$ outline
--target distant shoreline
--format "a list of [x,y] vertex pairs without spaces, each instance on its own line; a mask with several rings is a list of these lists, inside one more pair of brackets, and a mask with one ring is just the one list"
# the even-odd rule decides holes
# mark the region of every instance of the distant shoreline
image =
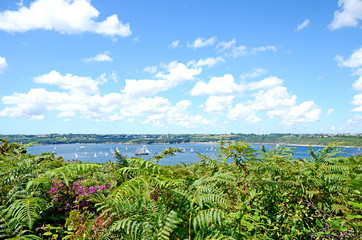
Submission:
[[142,145],[161,144],[165,145],[174,144],[213,144],[218,145],[220,141],[229,142],[244,142],[250,144],[280,145],[287,146],[306,146],[323,147],[327,146],[332,142],[336,143],[339,147],[350,147],[355,148],[362,147],[362,134],[287,134],[252,134],[232,133],[230,134],[100,134],[59,134],[37,135],[0,135],[0,138],[7,139],[11,142],[21,143],[25,144],[32,143],[39,145],[54,144],[112,144],[135,145]]
[[[110,144],[131,145],[160,145],[181,144],[208,144],[219,145],[219,142],[216,142],[211,141],[207,142],[191,142],[171,143],[135,143],[125,142],[127,143],[119,142],[109,142],[99,143],[95,142],[81,143],[61,143],[63,142],[47,144],[37,143],[32,144],[34,145],[58,145],[62,144],[66,145],[75,144],[83,145],[92,144]],[[290,146],[300,146],[309,147],[307,146],[316,147],[325,147],[328,145],[310,144],[304,144],[284,143],[269,143],[271,142],[266,143],[254,142],[256,143],[244,142],[250,145],[269,145]],[[359,148],[362,146],[352,146],[340,145],[336,145],[336,147],[351,148]],[[224,143],[229,143],[227,142],[226,142]]]

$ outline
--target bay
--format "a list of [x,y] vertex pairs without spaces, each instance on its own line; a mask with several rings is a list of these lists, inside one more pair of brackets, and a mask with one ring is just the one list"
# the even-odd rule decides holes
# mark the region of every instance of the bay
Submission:
[[[115,161],[113,153],[117,150],[122,154],[129,158],[136,157],[135,152],[136,150],[144,145],[103,144],[53,144],[51,145],[36,145],[28,148],[28,154],[53,153],[57,156],[61,156],[66,160],[78,160],[82,162],[97,163],[104,163],[108,161]],[[149,159],[169,147],[178,148],[182,150],[182,153],[176,153],[176,156],[168,157],[161,160],[158,164],[167,165],[179,164],[182,162],[189,163],[201,160],[197,157],[197,153],[208,156],[214,159],[217,157],[218,144],[213,144],[197,143],[195,144],[156,144],[147,146],[150,152],[149,155],[145,155],[137,156],[145,159]],[[287,146],[294,148],[294,158],[300,158],[304,159],[310,157],[308,153],[309,146]],[[346,156],[355,156],[362,153],[359,148],[341,148],[342,152],[341,155]],[[259,150],[262,145],[258,144],[251,145],[254,149]],[[277,145],[265,145],[266,150],[269,150]],[[317,151],[323,149],[323,147],[313,147],[314,151]]]

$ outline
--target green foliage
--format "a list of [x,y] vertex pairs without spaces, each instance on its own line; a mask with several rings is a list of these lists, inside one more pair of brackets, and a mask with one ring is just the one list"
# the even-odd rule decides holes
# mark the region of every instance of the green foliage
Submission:
[[[31,155],[26,154],[24,146],[10,143],[1,139],[0,153],[0,239],[159,239],[361,239],[362,220],[361,190],[362,182],[362,155],[354,157],[339,157],[335,146],[331,145],[320,151],[316,152],[310,149],[310,159],[295,159],[292,148],[276,147],[267,151],[263,147],[260,152],[253,150],[248,144],[241,142],[225,144],[221,142],[217,159],[208,156],[198,155],[200,162],[171,166],[162,166],[157,164],[163,157],[175,154],[179,149],[169,148],[149,161],[137,158],[128,159],[124,156],[116,153],[117,162],[110,162],[103,164],[68,163],[52,154]],[[83,199],[71,200],[76,204],[69,209],[61,209],[58,198],[66,196],[73,199],[70,195],[74,192],[73,185],[83,189],[83,194],[87,200],[87,204],[81,207],[79,203]],[[54,199],[54,181],[64,183],[67,187],[57,189],[57,199]],[[94,192],[96,187],[105,186],[102,191]],[[88,195],[91,188],[93,193]]]

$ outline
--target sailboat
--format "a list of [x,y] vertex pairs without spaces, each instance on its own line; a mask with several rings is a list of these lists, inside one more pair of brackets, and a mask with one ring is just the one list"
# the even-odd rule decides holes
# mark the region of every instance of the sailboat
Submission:
[[194,152],[193,147],[192,149],[191,147],[190,152]]
[[144,145],[140,148],[136,149],[135,155],[147,155],[151,152],[147,149],[146,145]]

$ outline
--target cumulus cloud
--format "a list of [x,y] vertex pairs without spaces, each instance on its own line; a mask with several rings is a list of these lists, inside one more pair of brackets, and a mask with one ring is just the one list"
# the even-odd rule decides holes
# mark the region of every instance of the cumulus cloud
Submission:
[[191,48],[197,49],[198,48],[209,46],[211,46],[215,44],[217,40],[217,38],[218,37],[214,36],[208,39],[202,38],[198,38],[192,43],[187,43],[187,46]]
[[307,101],[297,105],[296,101],[297,97],[296,95],[290,95],[288,92],[286,87],[280,86],[275,87],[267,90],[268,91],[260,90],[256,95],[254,101],[250,104],[252,109],[258,111],[265,111],[268,117],[272,118],[279,117],[282,119],[282,123],[286,125],[294,125],[298,123],[312,122],[316,121],[320,119],[321,111],[320,107],[316,105],[313,101]]
[[357,91],[361,91],[362,93],[362,76],[359,76],[361,77],[352,84],[353,89]]
[[221,77],[213,77],[208,83],[202,82],[198,82],[191,91],[191,95],[193,96],[208,95],[217,95],[230,94],[244,91],[244,87],[235,83],[235,81],[232,75],[228,74],[227,74]]
[[19,117],[26,117],[32,119],[43,119],[45,114],[51,111],[59,111],[58,117],[70,117],[74,116],[79,112],[83,118],[99,121],[104,120],[111,120],[108,115],[117,108],[127,104],[126,99],[121,94],[113,93],[102,96],[98,95],[91,95],[79,93],[56,92],[47,90],[43,88],[39,88],[37,89],[32,89],[27,93],[15,93],[10,96],[5,96],[1,99],[3,103],[9,105],[15,105],[12,107],[6,107],[4,110],[0,111],[0,116]]
[[178,47],[180,42],[181,41],[178,40],[174,41],[170,44],[169,44],[168,48],[172,48],[173,49]]
[[362,67],[362,48],[360,48],[353,52],[351,56],[348,59],[344,60],[344,58],[338,54],[335,58],[337,61],[339,66],[342,67],[348,67],[353,68]]
[[202,68],[188,68],[185,64],[181,63],[176,62],[178,61],[174,61],[170,63],[166,66],[167,72],[165,73],[161,71],[156,74],[155,77],[157,78],[164,79],[177,84],[180,82],[192,80],[198,75],[202,72]]
[[334,30],[344,27],[357,27],[359,23],[359,22],[362,18],[362,1],[360,0],[339,0],[338,5],[340,8],[339,10],[335,11],[334,15],[334,19],[332,21],[329,25],[329,29]]
[[107,50],[106,52],[97,54],[96,56],[84,59],[84,62],[111,62],[114,60],[108,55],[110,54]]
[[[199,81],[191,91],[191,95],[195,96],[206,95],[210,95],[202,106],[207,113],[219,115],[222,114],[232,121],[243,120],[250,123],[254,123],[262,120],[256,114],[263,112],[270,118],[274,118],[278,117],[282,119],[282,123],[286,125],[294,125],[298,123],[312,122],[320,119],[321,108],[312,101],[307,101],[298,105],[296,101],[297,95],[290,95],[286,87],[282,86],[284,81],[274,76],[268,77],[262,80],[239,84],[235,83],[234,79],[231,74],[227,74],[222,77],[214,77],[207,83]],[[244,99],[249,99],[243,102],[239,102]],[[235,106],[232,105],[235,101]]]
[[152,96],[160,92],[168,90],[182,83],[183,82],[193,80],[196,76],[200,74],[202,70],[201,68],[188,68],[185,64],[174,61],[166,65],[166,72],[160,71],[156,74],[154,76],[157,80],[151,79],[139,80],[127,79],[125,80],[126,84],[125,88],[121,91],[128,96],[133,97]]
[[6,69],[8,65],[7,64],[5,57],[1,57],[0,55],[0,74]]
[[198,125],[208,125],[213,123],[204,117],[200,114],[195,115],[191,115],[187,112],[187,108],[191,107],[191,102],[187,100],[183,100],[173,105],[175,106],[170,106],[167,110],[161,113],[148,116],[146,120],[142,123],[146,124],[151,123],[155,126],[163,127],[164,125],[163,123],[182,126],[188,128],[194,128]]
[[44,84],[55,85],[59,87],[60,89],[69,90],[70,92],[77,93],[97,93],[99,90],[98,86],[99,82],[89,77],[81,77],[70,74],[69,73],[63,76],[58,72],[53,70],[50,73],[38,76],[34,78],[34,82]]
[[236,96],[209,96],[207,100],[204,105],[204,110],[207,112],[213,112],[219,114],[227,112],[230,108],[235,97]]
[[[353,75],[357,75],[361,76],[352,84],[353,89],[357,91],[362,92],[362,69],[361,71],[362,63],[362,48],[360,48],[352,53],[352,54],[348,59],[344,60],[342,56],[336,56],[336,60],[338,61],[338,65],[341,66],[349,67],[353,69],[357,69],[354,73]],[[352,101],[351,102],[352,104],[356,106],[356,107],[351,110],[359,112],[362,111],[362,94],[358,94],[354,96]]]
[[244,120],[250,123],[254,123],[259,121],[261,120],[260,118],[256,116],[256,112],[252,107],[250,104],[247,104],[237,103],[234,108],[230,109],[230,110],[227,116],[228,118],[229,119],[235,121],[240,120]]
[[302,23],[298,24],[296,30],[299,31],[300,31],[306,27],[310,24],[310,20],[309,19],[305,19]]
[[352,109],[352,111],[361,112],[362,112],[362,94],[358,94],[354,96],[352,102],[351,102],[352,104],[357,106],[356,108]]
[[258,91],[258,92],[255,97],[255,100],[253,104],[253,109],[257,110],[268,111],[273,111],[291,107],[295,106],[297,97],[294,95],[290,96],[288,92],[286,87],[280,86],[278,86],[273,88],[266,91],[262,90]]
[[191,102],[187,100],[180,101],[173,106],[168,99],[156,96],[157,97],[149,98],[144,97],[133,99],[119,93],[111,93],[103,96],[96,94],[87,94],[49,91],[42,88],[32,89],[27,93],[15,93],[10,96],[4,96],[2,99],[3,104],[10,105],[14,105],[0,111],[0,116],[5,117],[23,118],[24,117],[34,120],[39,120],[44,119],[46,114],[52,111],[59,112],[57,117],[69,120],[73,117],[79,114],[81,118],[97,121],[111,121],[133,119],[132,117],[141,117],[146,119],[142,123],[157,125],[172,124],[192,128],[199,124],[205,125],[212,123],[199,114],[193,116],[187,112],[187,108],[191,106]]
[[129,23],[125,24],[119,21],[117,14],[107,17],[105,21],[97,22],[95,20],[100,14],[98,10],[92,6],[89,0],[36,0],[28,7],[21,5],[19,7],[16,11],[7,10],[0,13],[0,29],[9,32],[26,32],[26,31],[39,29],[52,30],[62,33],[72,34],[85,32],[89,32],[111,36],[123,36],[123,37],[131,35]]
[[124,107],[121,110],[122,115],[128,117],[132,116],[132,117],[145,115],[157,115],[165,112],[169,109],[171,105],[168,100],[162,97],[147,98],[143,97],[142,98],[135,100],[132,105]]
[[278,78],[274,76],[270,76],[272,77],[268,77],[260,81],[250,82],[252,83],[247,84],[248,89],[250,90],[263,89],[267,89],[275,87],[281,85],[283,82],[283,80]]
[[225,60],[220,56],[215,58],[210,57],[205,59],[200,59],[197,61],[193,60],[188,63],[187,65],[191,65],[195,67],[202,67],[204,66],[211,67],[215,65],[220,62],[225,62]]
[[[199,114],[194,115],[187,112],[192,103],[188,100],[179,101],[175,105],[171,104],[167,98],[157,96],[151,97],[141,97],[131,96],[124,93],[111,93],[100,96],[98,86],[102,80],[94,80],[89,77],[85,77],[75,76],[71,74],[62,75],[54,70],[49,73],[34,78],[34,81],[39,84],[45,84],[57,86],[61,91],[49,91],[43,88],[35,88],[31,89],[26,93],[15,93],[9,96],[3,96],[1,100],[3,104],[8,105],[5,109],[0,110],[0,116],[5,117],[24,118],[28,118],[32,120],[39,120],[44,119],[48,112],[56,112],[58,118],[62,118],[66,121],[70,121],[74,117],[79,117],[95,121],[115,121],[119,120],[130,121],[135,121],[135,118],[145,119],[141,123],[165,127],[169,124],[181,126],[188,128],[193,128],[199,125],[207,125],[213,123]],[[191,69],[187,68],[184,64],[180,64],[176,62],[172,62],[166,66],[166,72],[160,72],[156,74],[164,80],[153,80],[167,82],[164,86],[170,87],[167,84],[177,84],[191,79],[197,74],[199,74],[199,70]],[[141,87],[146,84],[141,79],[137,87]],[[154,88],[158,82],[152,82]],[[149,90],[153,87],[145,86]]]
[[292,106],[291,108],[287,109],[278,109],[270,111],[268,111],[268,116],[272,117],[277,116],[282,118],[283,119],[282,123],[286,125],[294,125],[298,123],[314,122],[320,119],[321,111],[321,109],[312,101],[307,101],[305,102],[304,102],[299,105]]
[[139,80],[125,79],[126,85],[124,89],[122,92],[130,97],[152,96],[155,95],[159,92],[165,91],[171,88],[172,86],[165,80],[155,80],[151,79]]

